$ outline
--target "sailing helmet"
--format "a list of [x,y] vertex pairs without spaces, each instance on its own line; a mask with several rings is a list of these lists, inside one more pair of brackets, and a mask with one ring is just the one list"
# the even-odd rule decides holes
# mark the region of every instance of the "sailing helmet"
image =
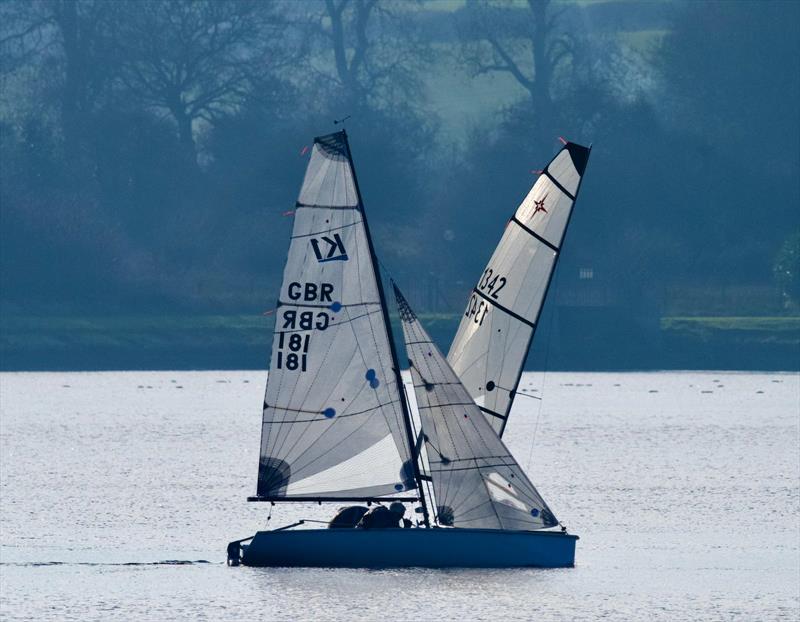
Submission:
[[399,502],[392,502],[389,507],[389,511],[400,516],[404,515],[406,510],[403,504]]

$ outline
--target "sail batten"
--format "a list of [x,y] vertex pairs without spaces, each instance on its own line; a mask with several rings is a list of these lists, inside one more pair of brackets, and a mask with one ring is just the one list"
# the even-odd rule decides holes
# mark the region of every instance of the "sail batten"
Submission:
[[436,518],[440,525],[485,529],[541,529],[557,525],[556,519],[524,472],[484,416],[450,366],[424,329],[396,286],[395,293],[400,313],[411,375],[423,432],[422,439],[426,449],[429,475],[432,481],[436,503]]
[[497,433],[502,435],[511,411],[521,375],[560,253],[567,228],[589,156],[589,148],[568,142],[546,167],[507,224],[502,238],[477,284],[473,289],[448,354],[447,360]]
[[382,291],[345,134],[341,132],[316,138],[297,202],[290,245],[277,306],[271,359],[264,402],[257,499],[340,499],[392,497],[417,489],[409,443],[405,431],[405,405],[395,371],[393,348],[383,312]]

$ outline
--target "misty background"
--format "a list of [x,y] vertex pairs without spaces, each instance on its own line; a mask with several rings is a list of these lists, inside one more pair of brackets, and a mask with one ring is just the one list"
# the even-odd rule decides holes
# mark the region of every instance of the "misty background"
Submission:
[[80,369],[265,367],[269,358],[272,318],[292,226],[291,215],[313,136],[338,130],[332,120],[349,116],[346,125],[378,255],[446,352],[467,299],[510,217],[560,143],[558,136],[594,147],[528,366],[571,369],[798,369],[800,357],[800,2],[354,0],[247,1],[3,0],[0,4],[0,328],[4,369]]

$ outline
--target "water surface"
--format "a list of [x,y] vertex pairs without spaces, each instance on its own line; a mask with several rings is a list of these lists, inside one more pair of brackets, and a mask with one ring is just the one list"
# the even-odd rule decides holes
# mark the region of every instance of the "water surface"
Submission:
[[774,373],[533,373],[524,375],[521,389],[544,400],[519,397],[505,439],[560,520],[581,537],[574,570],[354,570],[229,568],[224,565],[226,543],[261,528],[330,515],[332,508],[302,505],[276,506],[268,523],[268,506],[244,502],[255,490],[263,372],[215,372],[8,373],[0,375],[0,619],[187,619],[341,620],[364,619],[510,620],[593,619],[710,620],[796,620],[800,614],[800,375]]

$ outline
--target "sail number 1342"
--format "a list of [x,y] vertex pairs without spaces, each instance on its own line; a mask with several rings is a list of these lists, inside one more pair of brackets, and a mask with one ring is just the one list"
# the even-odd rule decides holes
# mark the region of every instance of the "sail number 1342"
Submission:
[[[493,269],[487,268],[482,275],[478,283],[477,289],[484,293],[488,294],[492,299],[498,299],[499,292],[506,286],[506,278],[494,273]],[[465,317],[470,318],[478,325],[482,325],[489,308],[488,302],[473,292],[465,312]]]

